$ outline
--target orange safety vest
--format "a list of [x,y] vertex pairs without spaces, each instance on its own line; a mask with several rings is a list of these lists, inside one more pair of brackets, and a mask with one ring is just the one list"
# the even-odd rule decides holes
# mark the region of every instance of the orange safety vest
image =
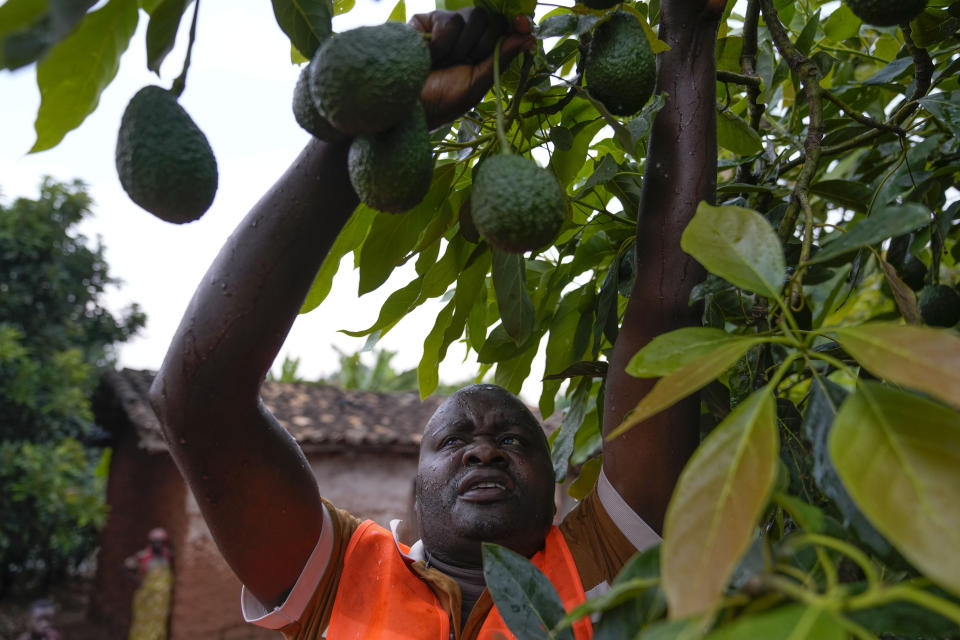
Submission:
[[[409,548],[396,542],[391,532],[369,520],[362,523],[354,533],[348,545],[327,633],[328,640],[364,639],[389,640],[449,640],[451,631],[449,616],[430,587],[414,572],[400,552],[409,553]],[[568,612],[585,600],[584,590],[575,564],[561,532],[554,525],[546,538],[545,547],[530,559],[550,580]],[[484,622],[478,636],[480,640],[515,639],[494,605]],[[592,640],[592,627],[588,618],[583,618],[572,626],[577,640]]]

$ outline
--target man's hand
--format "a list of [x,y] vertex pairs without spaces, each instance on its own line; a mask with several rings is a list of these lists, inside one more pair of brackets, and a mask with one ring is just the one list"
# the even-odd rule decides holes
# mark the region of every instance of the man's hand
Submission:
[[430,36],[429,45],[433,69],[426,82],[421,94],[421,100],[427,113],[428,124],[431,129],[457,118],[479,102],[491,87],[493,82],[493,51],[497,41],[503,37],[500,53],[500,68],[504,69],[521,52],[531,49],[536,43],[530,19],[522,15],[515,18],[512,25],[508,25],[506,19],[474,7],[455,11],[437,11],[413,16],[409,22],[414,28]]

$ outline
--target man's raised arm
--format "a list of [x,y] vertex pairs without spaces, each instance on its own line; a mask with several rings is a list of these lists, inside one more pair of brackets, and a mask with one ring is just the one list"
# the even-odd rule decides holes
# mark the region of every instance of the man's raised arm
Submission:
[[[623,371],[632,356],[655,336],[677,328],[699,324],[699,312],[687,304],[690,291],[705,275],[699,265],[680,249],[680,236],[701,201],[714,202],[716,182],[715,46],[718,23],[724,8],[725,0],[661,0],[660,38],[672,48],[659,56],[657,92],[667,92],[667,101],[654,122],[646,165],[636,238],[636,277],[625,318],[614,347],[606,383],[603,434],[611,433],[656,381],[631,377]],[[604,472],[629,505],[658,532],[662,530],[664,514],[678,476],[699,440],[699,399],[695,394],[604,445]]]
[[[150,397],[161,421],[170,451],[193,493],[221,553],[244,584],[263,604],[278,603],[297,579],[318,538],[322,524],[322,505],[311,469],[296,443],[259,402],[259,389],[298,312],[321,263],[358,202],[347,175],[346,159],[349,142],[332,145],[313,139],[274,186],[236,228],[203,279],[187,309],[152,388]],[[420,30],[431,34],[430,47],[435,69],[429,76],[422,97],[432,126],[454,119],[484,95],[492,83],[492,47],[507,26],[477,16],[473,10],[418,15],[411,23]],[[529,22],[522,21],[500,47],[504,64],[533,44]]]

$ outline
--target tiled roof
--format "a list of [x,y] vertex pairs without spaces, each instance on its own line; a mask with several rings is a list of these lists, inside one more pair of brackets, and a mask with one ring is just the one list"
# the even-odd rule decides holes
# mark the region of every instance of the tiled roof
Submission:
[[[305,383],[282,383],[264,382],[261,393],[264,403],[307,453],[356,447],[414,453],[418,450],[423,427],[444,398],[432,396],[421,402],[416,392],[382,393],[343,390],[330,386]],[[96,402],[99,422],[108,429],[115,428],[108,416],[120,412],[137,430],[141,447],[157,452],[166,450],[159,423],[149,404],[148,390],[156,372],[124,369],[105,373],[101,381]]]

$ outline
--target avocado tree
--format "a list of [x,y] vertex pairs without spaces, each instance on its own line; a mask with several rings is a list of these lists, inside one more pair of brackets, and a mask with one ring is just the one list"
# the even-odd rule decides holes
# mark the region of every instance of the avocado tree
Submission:
[[[527,0],[480,0],[492,13],[537,15],[538,48],[496,73],[495,87],[471,112],[431,134],[435,170],[422,202],[400,215],[359,205],[320,270],[302,311],[322,305],[343,257],[352,253],[361,295],[380,288],[399,265],[414,264],[416,276],[388,296],[374,324],[349,331],[376,341],[426,301],[439,298],[443,306],[425,334],[417,382],[423,396],[437,389],[439,365],[455,342],[476,354],[482,374],[516,393],[540,353],[546,360],[539,410],[549,417],[562,393],[568,408],[551,442],[558,480],[576,469],[575,493],[589,489],[596,477],[606,369],[634,287],[657,287],[665,275],[686,284],[661,290],[691,326],[661,335],[628,355],[627,372],[651,380],[651,390],[616,429],[623,433],[678,402],[698,403],[702,442],[682,473],[666,516],[663,544],[628,563],[611,592],[567,616],[531,567],[499,548],[487,551],[488,583],[503,612],[519,637],[563,638],[575,616],[599,613],[598,638],[817,638],[958,637],[960,626],[960,398],[958,269],[957,181],[960,126],[960,2],[788,0],[597,2],[559,6]],[[154,71],[170,49],[188,0],[111,0],[95,11],[28,0],[10,0],[0,9],[5,67],[36,63],[41,93],[36,151],[51,147],[90,112],[132,36],[141,8],[148,14],[148,64]],[[547,168],[565,192],[565,220],[546,247],[521,254],[493,249],[475,227],[470,203],[476,177],[486,158],[505,149]],[[591,52],[606,48],[609,25],[627,13],[642,27],[617,45],[658,55],[657,84],[650,99],[628,111],[591,88]],[[331,34],[330,14],[351,10],[352,2],[273,0],[278,24],[291,39],[294,61],[306,62]],[[71,64],[75,53],[97,47],[102,54],[94,68]],[[682,143],[686,131],[713,132],[718,146]],[[654,215],[665,221],[658,233],[637,235],[638,221]],[[660,242],[670,262],[649,264],[650,247]],[[646,161],[657,144],[670,148],[663,165]],[[707,21],[691,21],[693,5],[711,14]],[[406,19],[402,0],[390,19]],[[80,93],[65,80],[84,77]]]

